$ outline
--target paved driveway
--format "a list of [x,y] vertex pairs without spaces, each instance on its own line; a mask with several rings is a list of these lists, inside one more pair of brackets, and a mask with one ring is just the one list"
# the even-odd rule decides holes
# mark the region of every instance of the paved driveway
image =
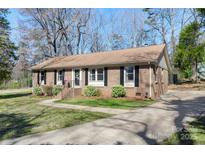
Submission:
[[166,95],[162,96],[161,101],[152,105],[151,106],[135,110],[131,112],[117,115],[110,118],[98,120],[93,122],[67,128],[57,130],[49,132],[36,134],[14,139],[2,141],[1,144],[155,144],[160,141],[171,135],[177,129],[181,128],[189,121],[193,120],[192,116],[195,116],[202,113],[205,108],[205,92],[195,91],[169,91]]

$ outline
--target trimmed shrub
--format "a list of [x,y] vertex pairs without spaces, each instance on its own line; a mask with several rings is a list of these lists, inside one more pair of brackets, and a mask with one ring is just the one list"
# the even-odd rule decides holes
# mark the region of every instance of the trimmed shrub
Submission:
[[86,86],[84,90],[84,95],[89,97],[94,96],[100,96],[100,92],[96,87],[92,86]]
[[122,97],[126,96],[126,92],[125,88],[121,85],[117,85],[113,87],[112,88],[112,97]]
[[61,86],[54,86],[52,90],[52,95],[56,96],[57,95],[63,90],[63,87]]
[[34,95],[39,96],[43,95],[43,91],[42,91],[41,87],[37,86],[38,87],[34,87],[33,90]]
[[52,91],[53,87],[51,86],[44,85],[43,87],[42,85],[42,88],[44,95],[48,96],[52,96]]

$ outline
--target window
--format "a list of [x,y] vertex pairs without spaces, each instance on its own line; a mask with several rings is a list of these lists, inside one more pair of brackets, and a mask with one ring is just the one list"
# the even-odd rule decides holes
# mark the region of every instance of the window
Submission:
[[96,79],[95,69],[92,69],[90,72],[90,81],[95,81]]
[[45,84],[45,71],[41,71],[41,75],[40,73],[41,77],[40,75],[41,85],[43,85]]
[[98,68],[96,69],[90,69],[89,74],[89,83],[87,84],[94,86],[104,86],[104,69],[102,68]]
[[99,81],[103,81],[103,69],[101,68],[102,69],[97,69],[97,80]]
[[80,70],[79,69],[75,69],[74,72],[74,79],[75,81],[74,82],[75,86],[80,86]]
[[59,71],[58,74],[58,81],[62,81],[63,79],[63,71]]
[[124,86],[127,87],[134,87],[135,85],[135,81],[134,83],[135,79],[135,71],[134,66],[127,66],[126,68],[125,66],[124,73]]
[[64,75],[64,74],[63,70],[61,70],[57,72],[57,85],[63,85]]
[[125,67],[125,82],[133,82],[134,80],[134,67],[132,66],[128,66],[130,67]]
[[80,88],[81,86],[81,69],[77,68],[73,68],[72,71],[72,87],[76,88]]

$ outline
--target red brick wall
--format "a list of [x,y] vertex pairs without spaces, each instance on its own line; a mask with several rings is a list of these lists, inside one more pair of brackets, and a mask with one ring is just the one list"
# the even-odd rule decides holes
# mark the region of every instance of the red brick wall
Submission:
[[[147,92],[148,94],[149,92],[149,86],[148,88],[149,82],[149,75],[148,66],[140,66],[139,75],[139,87],[128,87],[126,88],[127,96],[130,97],[135,97],[137,93],[142,95],[143,98]],[[109,97],[111,97],[112,93],[112,87],[120,84],[120,67],[108,67],[108,86],[102,87],[97,87],[100,91],[102,96]],[[83,70],[82,74],[83,84],[83,90],[85,86],[84,81],[85,78],[84,77],[85,72]]]
[[46,74],[46,85],[52,86],[53,84],[54,86],[54,72],[52,71],[47,71]]
[[[149,65],[144,65],[146,66],[140,66],[139,69],[139,87],[136,87],[126,88],[127,96],[131,97],[135,97],[136,95],[140,95],[143,97],[148,96],[149,98],[150,94],[150,74]],[[159,66],[156,71],[156,78],[155,76],[154,71],[152,66],[151,73],[152,84],[151,86],[152,94],[152,98],[158,97],[159,95],[164,93],[167,91],[168,85],[168,71],[166,70],[162,70]],[[111,97],[112,89],[113,86],[121,84],[120,83],[120,67],[108,67],[108,86],[104,87],[97,87],[101,92],[102,95],[107,97]],[[65,81],[66,79],[65,86],[67,87],[69,81],[70,85],[72,85],[72,70],[70,69],[65,71]],[[47,85],[54,85],[54,72],[50,71],[51,72],[47,71]],[[85,86],[85,73],[84,69],[80,69],[82,70],[81,75],[81,83],[82,93]],[[34,72],[32,76],[33,78],[33,86],[37,86],[37,73]],[[156,79],[156,81],[155,82],[155,77]]]

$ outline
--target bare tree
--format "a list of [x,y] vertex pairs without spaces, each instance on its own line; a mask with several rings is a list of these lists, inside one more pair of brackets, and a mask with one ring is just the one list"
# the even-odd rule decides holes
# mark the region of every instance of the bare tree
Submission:
[[106,33],[105,26],[107,25],[104,17],[101,13],[100,11],[94,10],[93,9],[91,16],[91,20],[88,26],[88,35],[87,40],[90,40],[86,43],[88,43],[88,48],[90,51],[91,52],[97,52],[107,50],[107,46],[109,46],[105,43],[106,41],[106,37],[105,39]]
[[[58,42],[57,40],[59,39],[61,32],[61,30],[56,22],[56,18],[57,14],[56,10],[52,9],[40,9],[36,8],[38,9],[24,9],[24,13],[31,16],[34,20],[34,21],[38,23],[45,35],[47,39],[46,38],[48,45],[52,46],[54,54],[54,55],[58,55]],[[46,55],[49,56],[53,56],[53,55]]]
[[161,39],[161,42],[166,43],[167,28],[166,19],[166,10],[164,9],[144,9],[144,11],[148,13],[148,17],[146,21],[145,21],[147,25],[151,26],[150,27],[149,32],[152,31],[156,31],[158,32]]
[[[195,12],[194,10],[184,9],[177,9],[172,8],[168,9],[144,9],[145,12],[147,12],[147,20],[144,22],[149,26],[148,31],[148,32],[153,34],[155,32],[158,34],[157,37],[160,38],[160,42],[158,39],[158,43],[166,43],[168,48],[168,50],[172,58],[171,59],[173,58],[174,53],[176,50],[176,45],[178,40],[177,40],[179,32],[180,32],[179,29],[181,29],[191,20],[192,20],[194,15],[191,15]],[[192,11],[193,13],[190,12]]]
[[[146,40],[147,34],[146,36],[144,21],[145,19],[142,13],[139,12],[139,9],[128,9],[127,11],[126,9],[123,16],[125,17],[124,26],[125,27],[127,27],[127,31],[126,32],[129,40],[129,47],[139,47],[144,45]],[[128,23],[130,24],[127,24]]]
[[41,32],[38,34],[43,37],[46,42],[44,42],[52,52],[48,52],[47,57],[57,56],[60,55],[79,54],[83,35],[85,34],[85,30],[90,18],[90,9],[22,9],[22,14],[28,16],[26,17],[30,17],[26,21],[33,25],[32,30],[36,29]]

